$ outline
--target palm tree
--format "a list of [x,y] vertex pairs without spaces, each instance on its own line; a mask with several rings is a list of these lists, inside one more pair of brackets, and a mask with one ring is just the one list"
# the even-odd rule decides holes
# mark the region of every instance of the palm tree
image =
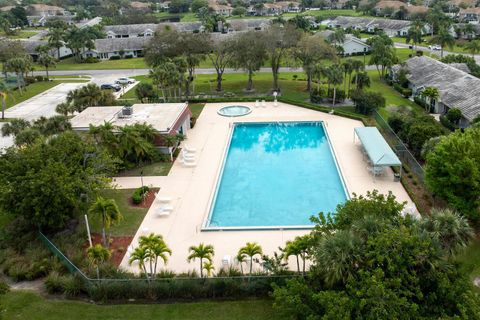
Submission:
[[11,90],[9,86],[2,80],[1,82],[0,80],[0,95],[2,107],[2,119],[6,118],[5,117],[4,115],[6,106],[6,101],[8,97],[8,96],[11,92]]
[[455,40],[454,38],[446,28],[440,28],[437,34],[431,40],[432,43],[436,43],[440,45],[441,47],[441,58],[443,58],[444,48],[447,47],[451,49],[455,44]]
[[324,275],[326,284],[332,286],[339,282],[345,283],[347,280],[355,274],[359,257],[359,252],[361,249],[361,242],[359,238],[350,231],[342,230],[338,230],[336,233],[325,237],[321,240],[318,247],[314,253],[319,271]]
[[148,281],[150,278],[145,265],[146,260],[150,260],[152,259],[152,255],[151,251],[146,248],[142,246],[140,246],[136,248],[135,249],[130,255],[129,261],[129,265],[133,264],[133,262],[138,261],[140,270],[143,271]]
[[322,77],[325,73],[326,68],[322,65],[319,63],[318,63],[314,65],[312,73],[313,79],[314,77],[317,83],[317,90],[320,94],[320,89],[321,81]]
[[358,87],[357,82],[358,84],[358,76],[359,72],[363,71],[365,67],[364,63],[362,61],[358,60],[353,60],[352,63],[352,68],[355,72],[355,82],[356,88]]
[[411,42],[413,43],[412,50],[416,47],[418,43],[421,43],[423,34],[424,27],[424,23],[420,20],[416,20],[412,22],[411,26],[408,31],[406,39],[406,43],[410,43]]
[[360,72],[356,74],[355,82],[356,80],[356,89],[362,89],[365,87],[370,87],[371,82],[370,81],[370,77],[369,77],[367,72]]
[[203,270],[204,268],[206,272],[207,270],[207,277],[211,277],[213,273],[214,268],[215,270],[214,266],[211,261],[207,261],[203,263]]
[[96,269],[97,277],[97,279],[100,279],[100,275],[99,266],[101,265],[109,259],[111,255],[111,252],[100,244],[96,244],[96,245],[91,247],[87,249],[87,255],[90,265]]
[[256,255],[261,255],[263,254],[261,246],[259,245],[255,242],[253,243],[247,242],[245,246],[239,249],[238,255],[244,255],[249,257],[250,259],[250,263],[249,272],[250,276],[252,274],[253,264],[253,257]]
[[469,23],[466,23],[463,28],[463,32],[467,37],[468,39],[472,39],[472,37],[475,37],[476,33],[476,29],[474,25]]
[[107,247],[109,246],[109,242],[107,240],[106,230],[110,230],[110,226],[122,220],[123,218],[117,205],[114,199],[106,199],[99,196],[95,202],[89,207],[88,213],[95,216],[100,216],[102,220],[102,233],[104,245]]
[[[353,59],[346,59],[342,64],[344,75],[344,79],[347,81],[344,81],[344,90],[346,95],[348,96],[348,94],[350,87],[351,76],[353,72],[353,64],[352,66]],[[347,83],[348,85],[348,92],[347,89]],[[348,80],[346,80],[347,78],[348,75]]]
[[420,96],[421,96],[425,99],[428,99],[429,105],[427,102],[425,105],[426,111],[429,112],[432,106],[432,104],[435,100],[439,98],[439,92],[437,88],[431,87],[427,87],[421,91]]
[[117,137],[118,145],[118,151],[121,158],[133,160],[138,163],[143,159],[150,158],[154,155],[155,149],[152,143],[144,138],[135,126],[125,126],[117,128],[119,132]]
[[54,58],[47,53],[41,53],[39,57],[37,62],[41,65],[45,67],[47,81],[49,79],[49,75],[48,71],[50,67],[54,67],[56,64],[56,62]]
[[64,29],[60,28],[54,28],[50,29],[47,35],[48,41],[48,45],[53,48],[57,48],[57,58],[60,59],[60,49],[64,44],[63,40],[65,35],[65,33]]
[[472,54],[472,58],[474,58],[476,53],[480,52],[480,41],[476,40],[473,40],[471,41],[465,45],[465,49]]
[[22,88],[24,88],[25,84],[23,78],[24,80],[24,75],[28,73],[32,68],[31,61],[29,58],[23,57],[15,57],[17,58],[12,58],[6,61],[4,65],[4,69],[7,71],[15,72],[17,76],[17,84],[21,94],[23,93]]
[[168,263],[168,258],[167,254],[171,255],[172,253],[171,249],[167,246],[161,235],[156,235],[152,233],[147,236],[141,236],[139,240],[139,245],[145,248],[149,251],[151,255],[151,259],[149,259],[150,267],[150,273],[154,279],[157,272],[157,266],[159,258],[163,260],[164,264]]
[[462,248],[465,248],[474,234],[472,229],[466,219],[450,209],[434,209],[431,210],[430,216],[421,220],[421,228],[425,231],[431,233],[448,255],[448,256],[452,256]]
[[300,266],[299,257],[301,253],[300,247],[299,247],[297,242],[293,241],[287,241],[286,244],[284,251],[285,257],[287,261],[290,256],[295,256],[296,258],[297,270],[299,274],[300,272]]
[[240,265],[240,269],[243,276],[244,273],[243,266],[243,264],[245,261],[245,255],[244,255],[240,253],[238,253],[235,258],[239,264]]
[[15,136],[17,135],[22,131],[30,127],[31,127],[31,123],[26,120],[18,118],[19,119],[13,119],[2,126],[1,131],[3,137],[11,136]]
[[329,84],[333,85],[333,100],[332,104],[333,108],[335,106],[336,98],[336,86],[342,84],[343,80],[343,70],[342,66],[338,65],[333,65],[329,67],[328,66],[327,77]]
[[203,279],[203,271],[204,267],[203,260],[205,259],[211,263],[213,258],[214,253],[214,249],[212,245],[205,245],[201,243],[197,246],[191,246],[189,249],[190,255],[186,258],[189,263],[191,260],[198,259],[200,260],[200,274]]

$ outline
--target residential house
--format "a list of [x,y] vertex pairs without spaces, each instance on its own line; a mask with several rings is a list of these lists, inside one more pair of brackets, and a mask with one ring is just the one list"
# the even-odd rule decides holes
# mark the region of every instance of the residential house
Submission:
[[405,10],[405,19],[415,14],[426,14],[428,11],[428,7],[424,6],[420,6],[412,5],[411,4],[396,0],[382,0],[377,3],[374,8],[376,15],[381,16],[387,17],[396,16],[400,10]]
[[150,39],[149,37],[132,37],[130,38],[118,38],[96,39],[95,42],[95,48],[91,50],[87,50],[82,53],[83,58],[95,57],[101,60],[108,60],[113,57],[126,58],[142,57],[144,48],[148,43]]
[[157,4],[158,8],[164,11],[168,11],[170,7],[171,1],[164,1],[160,3]]
[[263,19],[257,18],[259,19],[239,19],[229,20],[229,22],[230,26],[228,31],[230,32],[249,31],[262,31],[267,29],[271,24],[271,19]]
[[265,3],[261,4],[263,5],[255,6],[250,6],[248,10],[249,14],[253,15],[262,16],[268,16],[277,15],[285,13],[296,13],[300,12],[300,5],[298,2],[280,1],[281,2]]
[[60,7],[43,4],[31,4],[26,7],[27,15],[34,16],[54,16],[65,15],[69,15],[69,13],[64,9]]
[[[39,40],[19,40],[19,42],[25,49],[28,54],[32,57],[33,61],[37,61],[38,58],[40,54],[37,49],[38,47],[43,46],[47,46],[48,42],[47,41]],[[66,46],[62,46],[59,51],[56,48],[53,48],[48,51],[49,55],[50,55],[58,59],[60,59],[72,55],[72,51],[68,48]],[[60,51],[60,56],[57,55]]]
[[315,33],[315,35],[323,38],[327,41],[331,43],[335,46],[340,47],[343,55],[346,56],[353,55],[357,55],[366,53],[370,51],[370,46],[360,39],[350,34],[345,35],[345,40],[341,43],[336,43],[331,41],[331,37],[334,32],[330,30],[326,30]]
[[480,7],[474,7],[476,8],[471,8],[461,9],[459,12],[459,20],[463,22],[475,24],[478,24],[480,21]]
[[143,2],[137,1],[133,1],[131,2],[130,3],[130,9],[133,11],[146,13],[151,12],[151,4]]
[[216,3],[211,3],[210,2],[209,7],[214,12],[219,15],[225,16],[229,16],[231,15],[234,8],[229,5],[220,4]]
[[[327,26],[330,28],[338,28],[347,29],[352,28],[352,29],[370,33],[374,33],[378,31],[382,31],[389,36],[406,36],[410,27],[411,23],[410,21],[389,19],[373,18],[352,17],[340,16],[331,21]],[[429,28],[427,25],[425,28],[425,32],[428,32]]]
[[435,113],[444,114],[451,108],[458,108],[462,113],[462,118],[460,122],[460,127],[467,127],[471,121],[480,115],[480,99],[478,95],[480,91],[480,79],[456,67],[425,56],[414,57],[406,61],[403,67],[397,66],[393,69],[394,77],[400,68],[405,68],[407,72],[407,78],[411,89],[414,96],[419,96],[423,89],[430,87],[436,88],[439,92],[439,98],[430,102]]
[[3,12],[8,12],[12,9],[16,7],[12,5],[8,5],[10,6],[6,6],[0,7],[0,11]]
[[148,23],[150,24],[142,24],[120,25],[110,25],[104,26],[104,31],[108,39],[119,38],[147,37],[153,36],[155,31],[157,28],[157,24]]
[[191,127],[190,125],[191,113],[188,103],[157,103],[153,104],[135,104],[131,107],[113,106],[109,106],[89,107],[71,119],[72,130],[79,132],[88,132],[90,125],[98,126],[106,122],[119,127],[123,127],[127,125],[142,124],[147,124],[152,126],[157,133],[155,140],[155,145],[163,152],[168,153],[172,150],[165,145],[163,137],[167,135],[186,134]]

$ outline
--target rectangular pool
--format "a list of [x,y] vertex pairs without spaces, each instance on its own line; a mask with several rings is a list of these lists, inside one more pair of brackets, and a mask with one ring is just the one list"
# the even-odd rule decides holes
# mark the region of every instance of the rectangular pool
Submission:
[[346,201],[348,195],[337,166],[323,122],[275,122],[273,123],[238,123],[234,126],[227,153],[212,202],[210,212],[204,227],[208,229],[229,228],[242,228],[311,227],[310,217],[321,212],[334,212],[337,205]]

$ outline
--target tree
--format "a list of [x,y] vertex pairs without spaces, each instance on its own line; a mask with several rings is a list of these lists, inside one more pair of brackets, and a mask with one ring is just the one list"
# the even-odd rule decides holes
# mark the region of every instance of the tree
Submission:
[[56,64],[55,60],[52,56],[47,53],[41,53],[39,56],[39,57],[37,62],[44,67],[45,67],[46,75],[47,80],[49,80],[49,75],[48,71],[50,67],[54,67]]
[[197,246],[191,246],[189,249],[189,255],[187,258],[188,263],[192,260],[199,259],[200,263],[200,274],[203,279],[203,273],[204,265],[203,261],[204,259],[211,263],[212,263],[213,258],[214,254],[214,249],[212,245],[205,245],[201,243]]
[[[2,108],[2,119],[5,119],[4,115],[6,106],[6,101],[8,97],[8,96],[11,92],[11,90],[7,84],[2,80],[1,82],[0,80],[0,96]],[[2,129],[3,131],[3,126]]]
[[17,76],[17,84],[20,91],[20,94],[22,94],[22,90],[25,86],[24,76],[30,71],[32,70],[32,62],[30,58],[24,57],[19,57],[15,58],[12,58],[6,61],[4,67],[6,71],[8,71],[15,72]]
[[234,49],[234,41],[227,39],[222,41],[213,42],[209,45],[212,49],[208,56],[214,67],[216,71],[217,77],[217,86],[216,91],[221,93],[222,89],[222,81],[224,72],[226,67],[231,64],[233,60],[234,54],[233,47]]
[[480,52],[480,41],[476,40],[472,40],[466,44],[464,48],[469,52],[472,54],[472,58],[474,58],[476,54]]
[[208,1],[204,0],[193,0],[190,7],[192,12],[196,13],[198,12],[200,8],[204,8],[204,7],[208,8]]
[[70,105],[73,111],[81,112],[88,107],[95,106],[107,106],[115,104],[115,98],[110,91],[101,90],[96,84],[90,83],[86,85],[74,90],[70,91],[67,95],[66,99],[66,103]]
[[106,248],[99,244],[95,244],[97,245],[87,248],[87,257],[90,265],[96,269],[97,277],[97,279],[100,279],[100,274],[99,267],[109,259],[111,255],[111,252]]
[[479,199],[480,189],[480,146],[478,143],[480,136],[480,128],[471,128],[462,133],[461,131],[457,131],[441,139],[436,146],[427,156],[427,162],[425,170],[427,185],[431,192],[447,201],[453,207],[470,220],[478,222],[479,216],[480,197]]
[[117,128],[119,132],[117,136],[117,142],[118,154],[121,159],[132,162],[138,163],[143,160],[149,160],[153,158],[156,152],[153,142],[155,135],[155,130],[151,125],[141,124],[135,124],[137,125],[125,126]]
[[[82,199],[94,197],[99,189],[105,188],[109,181],[107,177],[112,174],[115,169],[113,162],[103,151],[96,149],[94,145],[84,142],[80,136],[69,131],[44,139],[39,139],[32,144],[21,148],[9,148],[0,158],[0,205],[1,209],[16,218],[21,219],[34,230],[43,229],[44,231],[61,230],[66,224],[71,219],[87,205]],[[96,157],[91,158],[84,164],[84,158],[86,153],[96,153]]]
[[326,73],[327,79],[329,86],[333,84],[333,97],[332,104],[333,108],[335,106],[336,98],[336,87],[344,82],[343,73],[343,69],[341,65],[332,65],[327,68]]
[[[342,64],[342,66],[344,74],[344,91],[348,97],[349,94],[351,80],[351,76],[354,70],[353,67],[353,59],[346,59]],[[348,86],[348,91],[347,88],[347,84]],[[347,79],[348,77],[348,81]]]
[[156,95],[154,91],[153,87],[150,83],[140,82],[135,88],[135,93],[137,97],[140,101],[141,103],[145,103],[147,101],[152,101],[155,99]]
[[358,88],[358,77],[360,72],[364,71],[365,67],[364,63],[358,60],[352,60],[351,65],[352,63],[352,68],[355,73],[355,84],[357,90]]
[[144,246],[140,246],[136,248],[135,248],[131,254],[130,255],[129,261],[129,265],[131,265],[135,262],[138,262],[140,270],[145,274],[147,280],[151,279],[150,278],[149,274],[147,271],[146,266],[145,264],[147,260],[151,260],[152,258],[152,253],[149,249]]
[[[234,39],[234,43],[232,49],[234,53],[232,63],[236,69],[244,69],[248,75],[248,80],[246,90],[251,92],[253,89],[253,81],[252,79],[254,72],[260,69],[266,59],[266,47],[264,41],[258,41],[258,33],[253,31],[239,34]],[[256,45],[252,45],[253,42]]]
[[343,29],[341,28],[336,28],[333,33],[331,33],[328,37],[328,41],[333,44],[337,45],[341,45],[344,43],[345,39],[345,33]]
[[102,223],[102,234],[104,245],[105,247],[109,247],[110,235],[107,236],[106,230],[109,231],[111,226],[121,221],[123,217],[114,199],[106,199],[99,196],[93,204],[89,207],[88,213],[93,216],[100,216]]
[[367,43],[371,46],[371,54],[369,64],[371,65],[375,65],[380,77],[384,77],[387,69],[392,66],[398,62],[395,51],[393,41],[389,37],[384,34],[380,34],[368,39]]
[[238,253],[235,258],[239,264],[240,265],[240,269],[243,276],[244,275],[243,264],[245,261],[245,255],[241,254],[243,253]]
[[430,112],[434,102],[440,97],[439,92],[437,88],[431,87],[427,87],[420,92],[420,96],[427,100],[428,103],[425,104],[426,111],[429,112]]
[[257,255],[262,255],[262,250],[261,246],[254,242],[253,243],[247,242],[245,246],[239,249],[238,255],[239,254],[249,257],[250,262],[249,271],[249,275],[252,275],[253,263],[253,257]]
[[[273,79],[272,90],[279,92],[280,90],[278,83],[279,71],[283,60],[290,50],[296,46],[301,36],[300,31],[290,24],[284,26],[277,24],[272,24],[260,40],[265,42],[266,52],[270,62],[272,71]],[[256,45],[260,41],[256,40]]]
[[439,44],[441,47],[441,58],[443,58],[444,48],[447,47],[451,49],[455,44],[455,40],[454,38],[446,28],[440,28],[438,32],[435,36],[432,37],[431,42],[434,43]]
[[172,252],[165,242],[162,236],[151,233],[150,235],[146,236],[141,236],[139,240],[139,245],[149,252],[148,259],[150,267],[150,274],[152,278],[156,278],[157,268],[159,257],[166,265],[168,261],[168,255],[172,255]]
[[190,84],[193,82],[196,68],[205,57],[205,55],[210,52],[209,43],[209,34],[205,33],[189,33],[170,30],[162,30],[155,33],[155,35],[149,43],[145,50],[145,59],[148,65],[155,67],[164,63],[168,59],[172,59],[182,57],[186,63],[186,68],[188,72],[188,76],[185,80],[185,95],[190,96]]
[[330,46],[322,39],[320,37],[304,34],[300,40],[297,45],[293,50],[293,56],[300,62],[305,73],[307,77],[307,89],[310,93],[312,88],[311,86],[312,80],[314,77],[315,69],[317,65],[320,66],[320,62],[324,59],[328,58],[334,60],[336,59],[336,54],[332,47]]
[[14,136],[15,136],[25,129],[30,127],[30,123],[26,120],[22,119],[18,118],[20,119],[13,119],[10,121],[4,124],[1,129],[2,135],[3,137]]
[[456,108],[452,108],[447,111],[446,117],[449,121],[455,125],[459,125],[458,124],[462,117],[462,113],[460,109]]
[[424,29],[424,23],[420,20],[414,20],[408,31],[406,39],[406,43],[408,43],[412,42],[413,43],[412,50],[412,52],[415,47],[416,49],[417,44],[422,42],[422,38]]
[[207,277],[211,277],[213,274],[214,266],[211,261],[205,261],[203,264],[203,268],[207,273]]
[[57,27],[53,27],[55,28],[50,28],[48,33],[47,35],[48,41],[48,45],[53,48],[57,49],[57,59],[60,59],[60,47],[61,49],[64,45],[64,41],[65,33],[66,26],[65,28]]
[[246,15],[247,13],[247,9],[243,7],[239,6],[236,6],[232,11],[232,16],[237,16],[241,17]]

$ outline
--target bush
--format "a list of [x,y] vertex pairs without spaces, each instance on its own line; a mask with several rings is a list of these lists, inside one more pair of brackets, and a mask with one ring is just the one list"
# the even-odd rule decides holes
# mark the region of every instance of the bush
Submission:
[[[340,89],[336,89],[335,96],[335,103],[342,102],[345,100],[346,96],[346,95],[345,91]],[[334,91],[332,87],[328,92],[328,99],[333,102]]]
[[63,293],[65,289],[64,282],[64,277],[59,274],[56,272],[51,272],[47,277],[44,282],[45,289],[46,289],[49,294],[61,294]]
[[8,293],[10,290],[9,286],[8,286],[4,281],[0,280],[0,295],[2,295]]
[[27,85],[35,83],[36,81],[35,77],[27,76],[28,77],[24,77],[25,86],[26,85]]
[[454,131],[457,127],[456,125],[449,120],[447,116],[443,115],[441,115],[440,118],[440,123],[446,128],[452,131]]
[[392,129],[395,133],[396,133],[400,132],[403,128],[405,123],[405,117],[398,113],[393,113],[388,119],[388,124]]
[[364,92],[361,90],[357,90],[353,92],[351,97],[355,104],[356,111],[360,113],[365,115],[369,115],[373,113],[373,111],[383,107],[385,107],[386,101],[384,97],[380,93],[370,92]]
[[135,190],[132,196],[132,200],[134,204],[139,204],[142,202],[143,198],[144,195],[149,191],[149,187],[147,186],[143,186],[145,187],[141,187]]
[[132,59],[133,57],[133,55],[129,54],[130,55],[125,55],[124,58],[127,59]]
[[457,108],[452,108],[450,109],[449,109],[446,115],[447,119],[453,124],[458,125],[459,122],[462,116],[461,110],[460,110]]
[[315,103],[321,103],[322,101],[322,99],[325,93],[324,92],[323,93],[321,88],[320,87],[318,91],[317,89],[312,90],[311,94],[310,95],[310,102]]
[[40,82],[47,81],[47,78],[43,76],[37,75],[39,76],[36,76],[34,77],[36,82]]
[[88,57],[82,61],[84,62],[82,63],[97,63],[101,61],[96,57]]
[[112,56],[108,59],[111,60],[119,60],[122,58],[120,56],[116,55],[114,56]]

